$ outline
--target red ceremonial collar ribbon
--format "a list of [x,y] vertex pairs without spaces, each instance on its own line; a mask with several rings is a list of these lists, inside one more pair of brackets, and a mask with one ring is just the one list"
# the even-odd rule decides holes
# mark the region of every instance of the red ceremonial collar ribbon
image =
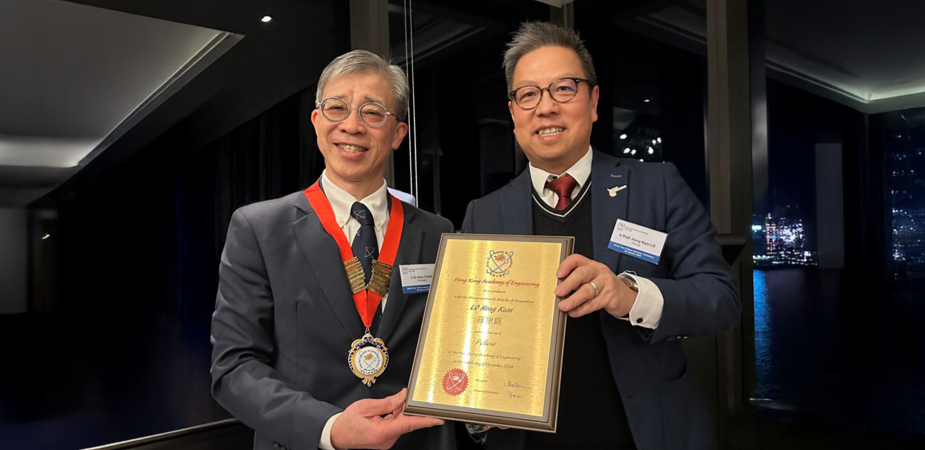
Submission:
[[[320,187],[319,182],[317,182],[304,191],[305,195],[327,233],[334,239],[338,247],[342,261],[345,263],[354,257],[348,240],[342,228],[338,226],[333,209]],[[391,198],[391,209],[389,222],[381,249],[378,261],[393,267],[395,261],[403,227],[403,209],[401,201],[390,194]],[[381,302],[382,296],[370,289],[363,289],[353,295],[354,304],[363,322],[367,329],[371,327],[375,313]]]

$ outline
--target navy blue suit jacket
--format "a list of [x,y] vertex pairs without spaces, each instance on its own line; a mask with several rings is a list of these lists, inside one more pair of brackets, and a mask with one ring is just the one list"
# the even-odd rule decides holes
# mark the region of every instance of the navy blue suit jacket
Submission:
[[[697,389],[689,373],[680,341],[688,337],[716,334],[729,329],[738,323],[741,308],[737,286],[714,238],[716,232],[705,210],[672,163],[647,163],[620,159],[594,150],[591,175],[592,226],[594,258],[617,273],[629,270],[654,282],[664,296],[664,308],[660,323],[654,330],[633,326],[602,311],[598,311],[614,377],[624,404],[635,443],[640,450],[716,448],[716,427],[703,392]],[[526,170],[508,185],[469,205],[462,229],[463,233],[533,234],[531,174]],[[608,249],[608,244],[617,218],[668,233],[659,264],[655,265]],[[491,430],[485,446],[497,448],[523,448],[523,433],[515,430]],[[628,186],[612,198],[606,190],[621,185]],[[581,364],[567,359],[565,364]]]

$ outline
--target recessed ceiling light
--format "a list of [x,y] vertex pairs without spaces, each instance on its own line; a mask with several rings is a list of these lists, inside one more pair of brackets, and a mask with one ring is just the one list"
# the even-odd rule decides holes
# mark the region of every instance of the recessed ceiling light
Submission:
[[621,134],[620,139],[623,140],[627,139],[627,134]]
[[271,16],[266,15],[262,17],[261,21],[264,23],[268,23],[272,21],[273,20]]
[[650,101],[650,99],[645,99],[644,101],[645,103],[649,103]]

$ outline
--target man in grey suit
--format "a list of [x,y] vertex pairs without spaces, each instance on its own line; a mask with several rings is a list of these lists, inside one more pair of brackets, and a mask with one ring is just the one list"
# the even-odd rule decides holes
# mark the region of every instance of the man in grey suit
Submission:
[[[741,311],[735,282],[714,238],[715,231],[705,211],[672,164],[648,164],[633,160],[621,160],[590,148],[591,124],[596,121],[599,92],[590,55],[575,32],[549,23],[527,23],[515,34],[504,58],[515,136],[530,161],[529,169],[501,189],[469,204],[462,232],[576,236],[575,252],[558,267],[560,308],[569,314],[556,434],[468,428],[489,447],[510,449],[704,449],[717,447],[714,424],[703,396],[688,374],[681,339],[718,333],[735,326]],[[639,252],[623,239],[641,241],[654,250]]]
[[357,50],[334,59],[322,73],[316,96],[317,109],[310,116],[327,167],[316,184],[302,192],[244,207],[234,212],[221,260],[219,288],[212,323],[212,389],[215,400],[256,432],[254,449],[367,448],[456,448],[453,427],[438,419],[404,416],[402,410],[427,293],[404,294],[399,269],[403,266],[434,263],[441,233],[454,231],[451,222],[403,203],[388,194],[383,176],[386,162],[407,133],[408,87],[403,71],[370,52]]

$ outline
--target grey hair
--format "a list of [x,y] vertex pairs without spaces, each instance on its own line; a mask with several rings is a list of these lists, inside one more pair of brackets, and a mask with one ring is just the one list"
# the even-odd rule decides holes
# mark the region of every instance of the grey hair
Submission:
[[508,44],[503,56],[503,67],[506,77],[508,92],[512,91],[514,72],[517,64],[522,57],[531,51],[544,47],[563,47],[571,49],[578,55],[584,75],[593,87],[598,84],[591,56],[578,34],[572,30],[559,25],[547,22],[524,22],[517,31],[512,34],[512,39]]
[[354,75],[381,74],[392,84],[397,120],[404,121],[407,115],[409,106],[409,89],[407,79],[403,70],[398,66],[389,64],[385,59],[369,51],[357,49],[341,55],[336,58],[324,69],[318,82],[316,93],[316,105],[320,104],[325,86],[331,81],[341,76]]

